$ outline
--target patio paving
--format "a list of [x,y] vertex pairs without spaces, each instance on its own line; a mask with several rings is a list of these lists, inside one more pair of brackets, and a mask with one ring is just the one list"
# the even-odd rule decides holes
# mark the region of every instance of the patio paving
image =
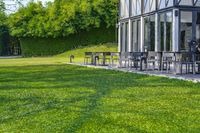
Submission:
[[196,83],[200,83],[200,74],[186,74],[178,75],[170,73],[163,72],[159,71],[141,71],[133,69],[123,68],[114,67],[106,66],[99,66],[89,65],[85,65],[81,63],[69,63],[67,64],[76,65],[88,67],[95,68],[105,69],[112,70],[120,71],[125,72],[127,72],[141,74],[146,74],[151,76],[155,76],[166,77],[172,79],[177,79],[181,80],[190,81]]

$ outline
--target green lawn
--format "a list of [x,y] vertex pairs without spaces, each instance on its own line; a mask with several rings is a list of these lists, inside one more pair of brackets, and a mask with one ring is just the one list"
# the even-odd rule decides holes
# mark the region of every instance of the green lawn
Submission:
[[0,132],[23,132],[27,133],[32,132],[83,132],[87,133],[94,132],[109,132],[153,132],[157,133],[162,132],[200,132],[200,84],[196,84],[188,82],[171,79],[126,73],[107,70],[89,68],[70,65],[67,66],[65,58],[61,57],[10,59],[0,59]]

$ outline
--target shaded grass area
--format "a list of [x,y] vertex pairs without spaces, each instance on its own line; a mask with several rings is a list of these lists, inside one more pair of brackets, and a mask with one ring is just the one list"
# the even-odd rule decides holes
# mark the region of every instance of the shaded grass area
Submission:
[[[34,58],[30,59],[19,59],[6,60],[10,65],[3,64],[4,60],[0,60],[0,132],[84,132],[88,133],[93,132],[167,132],[199,132],[200,128],[200,84],[164,78],[105,70],[67,65],[63,64],[63,60],[48,58],[39,58],[39,61]],[[28,60],[32,62],[27,65]]]
[[41,56],[39,57],[51,56],[59,54],[69,50],[74,49],[81,46],[87,46],[91,44],[94,45],[98,45],[99,43],[114,42],[115,42],[115,28],[113,27],[108,28],[104,27],[100,27],[102,28],[92,29],[89,31],[83,31],[76,34],[61,38],[32,38],[34,37],[26,38],[20,38],[22,53],[23,56],[26,57],[36,57]]

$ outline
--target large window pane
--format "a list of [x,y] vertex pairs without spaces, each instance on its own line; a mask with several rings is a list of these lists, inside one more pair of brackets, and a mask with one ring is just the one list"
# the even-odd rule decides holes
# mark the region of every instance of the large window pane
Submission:
[[153,14],[152,16],[144,18],[144,39],[145,49],[146,47],[148,51],[154,51],[155,49],[155,17]]
[[137,46],[138,49],[137,50],[138,52],[142,50],[140,49],[141,39],[141,21],[139,19],[137,22],[137,36],[138,34],[137,38],[137,42],[138,48]]
[[150,36],[149,40],[150,38],[149,45],[149,49],[150,51],[154,51],[155,49],[155,16],[153,15],[149,17],[151,18],[149,19],[150,23],[150,33],[149,38]]
[[121,44],[120,48],[120,52],[123,52],[124,50],[124,40],[123,42],[124,38],[124,23],[122,23],[120,29],[120,44]]
[[151,0],[144,0],[144,12],[147,13],[150,11],[149,7],[150,9],[150,5],[149,1]]
[[200,6],[200,0],[195,0],[195,6]]
[[161,51],[165,51],[164,47],[165,45],[165,38],[164,34],[165,28],[165,13],[161,14],[160,15],[160,20],[159,18],[160,26],[159,30],[160,29],[159,31],[160,35],[159,34],[160,38],[160,49]]
[[139,31],[141,30],[140,27],[141,29],[140,25],[140,21],[138,20],[134,21],[132,23],[132,42],[131,51],[134,52],[139,52],[140,50],[140,44],[141,40],[140,42],[140,36],[141,32]]
[[159,29],[160,45],[160,50],[163,51],[172,51],[172,12],[165,12],[167,13],[163,13],[159,15],[159,27],[160,25]]
[[137,10],[136,15],[140,15],[141,13],[141,0],[136,0],[137,2]]
[[192,12],[183,12],[182,10],[181,14],[180,27],[181,27],[180,32],[180,50],[189,50],[189,47],[187,42],[192,39]]
[[154,0],[144,0],[144,7],[143,5],[144,9],[145,14],[146,13],[156,10],[156,1]]
[[180,3],[180,5],[187,5],[192,6],[193,4],[193,0],[181,0]]
[[165,0],[158,0],[158,9],[162,9],[165,8],[166,4],[165,5]]
[[137,12],[137,1],[135,0],[131,0],[131,8],[132,6],[131,10],[132,8],[131,15],[131,16],[135,16]]
[[169,7],[173,6],[174,0],[166,0],[166,6]]
[[152,11],[156,10],[156,0],[150,0],[150,11]]
[[197,13],[196,27],[196,39],[198,44],[200,44],[200,12]]
[[129,0],[120,0],[120,17],[122,18],[130,16],[129,15]]
[[127,21],[125,24],[125,52],[128,52],[128,48],[129,40],[129,25]]
[[166,51],[172,51],[172,12],[168,12],[167,14],[166,12]]

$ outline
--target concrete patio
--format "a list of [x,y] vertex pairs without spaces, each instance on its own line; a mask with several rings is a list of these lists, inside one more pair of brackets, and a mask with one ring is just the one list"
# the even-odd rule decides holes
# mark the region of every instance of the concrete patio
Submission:
[[177,75],[170,73],[163,72],[159,71],[154,71],[148,70],[150,71],[141,71],[133,69],[123,68],[119,68],[115,66],[114,67],[108,66],[98,66],[90,65],[86,65],[82,63],[69,63],[67,64],[74,65],[83,66],[87,67],[96,68],[103,69],[112,70],[126,72],[134,73],[139,74],[144,74],[152,76],[166,77],[172,79],[177,79],[186,81],[190,81],[196,83],[200,83],[200,74],[187,74]]

